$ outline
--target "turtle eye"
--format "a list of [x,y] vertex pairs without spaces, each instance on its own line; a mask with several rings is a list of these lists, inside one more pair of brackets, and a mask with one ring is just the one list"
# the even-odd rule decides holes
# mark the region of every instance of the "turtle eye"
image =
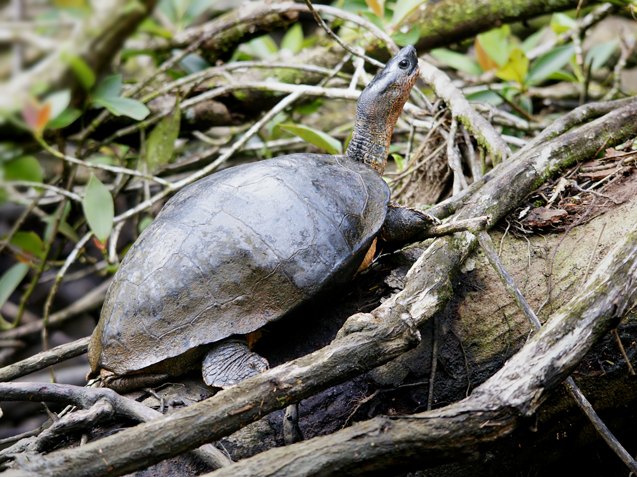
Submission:
[[410,63],[407,59],[402,59],[398,64],[398,66],[402,69],[406,69],[409,67]]

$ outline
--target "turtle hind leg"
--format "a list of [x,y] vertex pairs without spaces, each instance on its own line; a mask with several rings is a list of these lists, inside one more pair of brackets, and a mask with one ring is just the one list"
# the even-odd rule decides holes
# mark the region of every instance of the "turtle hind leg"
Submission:
[[267,360],[259,355],[251,351],[245,341],[231,339],[233,340],[225,340],[215,345],[206,355],[203,361],[202,368],[202,373],[205,383],[210,386],[222,388],[226,388],[239,383],[243,380],[261,373],[269,368],[269,364]]

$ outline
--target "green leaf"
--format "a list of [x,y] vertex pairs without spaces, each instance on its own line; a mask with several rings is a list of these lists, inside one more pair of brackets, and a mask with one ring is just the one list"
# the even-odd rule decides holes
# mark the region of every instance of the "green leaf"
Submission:
[[482,71],[479,65],[471,58],[464,54],[459,53],[443,48],[430,50],[430,54],[437,60],[444,65],[472,75],[480,75]]
[[522,43],[520,47],[527,54],[537,46],[542,37],[545,33],[546,29],[545,28],[541,28],[534,33],[528,36]]
[[530,115],[534,114],[533,113],[533,103],[531,99],[528,95],[518,95],[515,102],[521,110],[525,111]]
[[90,90],[93,86],[95,84],[96,78],[95,74],[91,68],[81,57],[67,53],[61,54],[61,59],[69,65],[82,86],[86,90]]
[[43,180],[43,172],[39,162],[34,156],[23,156],[16,159],[10,160],[4,163],[3,167],[4,171],[4,179],[8,181],[16,180],[17,181],[28,181],[41,183]]
[[128,0],[123,6],[121,13],[124,14],[130,13],[131,14],[142,14],[147,13],[147,7],[143,4],[141,0]]
[[529,60],[521,49],[515,47],[511,52],[507,63],[496,71],[496,75],[497,77],[506,81],[514,81],[521,85],[524,85],[527,75],[529,64]]
[[179,23],[181,21],[187,10],[189,1],[185,0],[168,0],[160,2],[160,8],[162,12],[174,25]]
[[554,13],[551,19],[550,26],[553,31],[558,35],[566,32],[576,27],[576,21],[567,15],[563,13]]
[[[115,165],[116,163],[112,157],[108,155],[98,153],[89,157],[85,161],[90,164],[101,165]],[[122,156],[124,155],[126,154],[122,154]]]
[[70,103],[71,96],[70,90],[66,89],[61,91],[56,92],[49,95],[45,98],[44,103],[48,103],[51,107],[50,114],[50,118],[51,120],[56,118],[66,110]]
[[189,4],[186,13],[186,15],[191,22],[207,10],[213,8],[214,10],[214,2],[210,0],[189,0]]
[[189,74],[195,73],[207,68],[211,65],[202,57],[196,54],[192,53],[184,57],[180,62],[180,66]]
[[606,42],[597,44],[590,48],[586,56],[586,63],[591,65],[592,70],[596,70],[604,66],[616,49],[618,45],[617,40],[613,40]]
[[302,28],[300,23],[295,23],[286,33],[283,37],[281,43],[281,48],[289,51],[293,53],[298,53],[302,49],[304,37]]
[[240,46],[241,51],[251,56],[263,59],[267,59],[273,56],[278,51],[278,47],[270,35],[263,35],[265,36],[258,37]]
[[411,29],[404,33],[402,31],[398,31],[394,32],[391,36],[394,41],[400,46],[414,45],[418,41],[420,33],[420,30],[418,26],[413,26]]
[[487,89],[483,89],[472,93],[466,94],[467,101],[473,102],[486,103],[491,104],[495,106],[501,105],[504,101],[502,97],[495,92],[491,90]]
[[147,165],[149,173],[154,173],[163,165],[169,163],[173,156],[175,142],[178,137],[180,128],[181,112],[177,102],[172,112],[167,116],[161,119],[159,123],[153,129],[148,138],[143,158]]
[[138,224],[138,233],[140,233],[146,228],[154,221],[153,217],[149,215],[144,215],[141,219]]
[[151,18],[146,18],[140,25],[137,31],[146,33],[162,38],[167,39],[171,39],[173,35],[171,31],[159,25],[156,21]]
[[82,203],[83,210],[89,226],[92,231],[99,240],[104,243],[108,238],[113,226],[114,208],[113,200],[110,192],[104,185],[95,175],[91,174]]
[[400,24],[403,19],[414,10],[422,4],[425,3],[425,0],[397,0],[394,6],[393,11],[391,22],[392,25],[396,25]]
[[147,117],[151,112],[144,104],[137,100],[120,96],[122,88],[122,78],[121,74],[106,76],[96,88],[92,95],[94,104],[105,107],[115,116],[127,116],[137,120],[141,120]]
[[[381,29],[385,28],[383,21],[383,19],[379,17],[369,10],[367,10],[359,13],[366,19]],[[360,36],[360,31],[354,28],[350,30],[346,30],[346,28],[340,28],[339,33],[344,30],[354,37]]]
[[119,96],[122,89],[122,74],[116,74],[114,75],[110,75],[103,78],[95,89],[92,95],[94,100],[101,99],[106,99],[115,97]]
[[44,254],[44,244],[42,240],[35,232],[31,231],[23,232],[25,231],[18,231],[12,236],[10,243],[24,252],[38,258],[43,258]]
[[47,129],[60,129],[65,127],[71,124],[81,116],[81,111],[75,108],[68,108],[64,111],[54,119],[49,121],[47,125]]
[[503,26],[489,31],[477,36],[477,40],[480,46],[490,59],[491,59],[500,67],[505,65],[509,58],[511,48],[509,42],[510,32],[510,28],[507,24]]
[[300,114],[305,115],[309,115],[319,110],[323,104],[323,100],[321,98],[317,98],[307,103],[302,103],[298,105],[294,108],[294,111]]
[[567,65],[574,52],[574,48],[572,44],[561,46],[555,48],[543,55],[539,57],[531,64],[527,77],[527,84],[531,85],[540,83],[553,73],[558,71],[566,65]]
[[405,160],[400,154],[394,153],[391,156],[395,162],[397,171],[400,172],[404,170],[405,168]]
[[150,110],[142,102],[130,98],[118,97],[111,97],[107,98],[94,99],[95,104],[102,106],[109,110],[114,116],[127,116],[137,120],[143,120],[150,114]]
[[[66,237],[70,240],[74,242],[79,242],[79,237],[73,228],[69,224],[66,220],[58,221],[57,228],[58,232]],[[52,226],[56,220],[52,217],[48,216],[41,219],[41,220],[48,225],[47,230],[53,230]]]
[[71,205],[68,201],[64,207],[61,217],[60,216],[58,221],[53,215],[48,215],[41,218],[42,222],[46,224],[44,235],[43,234],[44,240],[51,240],[51,234],[55,232],[59,233],[63,235],[73,242],[77,243],[79,241],[79,237],[73,228],[68,224],[68,217],[71,211]]
[[562,70],[551,73],[546,79],[548,80],[561,81],[565,81],[575,83],[579,82],[575,75],[572,74],[568,72]]
[[300,137],[306,141],[324,150],[330,154],[342,154],[342,145],[340,141],[321,131],[302,125],[297,125],[289,123],[279,124],[278,127],[295,135]]
[[0,309],[7,301],[13,292],[15,291],[27,274],[29,269],[28,265],[23,263],[17,263],[7,270],[0,278]]

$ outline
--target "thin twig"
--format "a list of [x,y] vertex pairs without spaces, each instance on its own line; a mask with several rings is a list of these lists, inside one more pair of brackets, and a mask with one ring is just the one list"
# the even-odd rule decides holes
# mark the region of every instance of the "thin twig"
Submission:
[[67,270],[74,262],[80,252],[93,235],[93,232],[88,232],[78,241],[73,249],[67,257],[63,265],[58,272],[45,302],[43,314],[43,325],[42,330],[47,329],[52,304],[54,298]]
[[619,93],[621,85],[622,73],[626,66],[628,60],[635,48],[636,42],[632,34],[625,32],[620,39],[620,56],[613,69],[613,74],[612,76],[613,80],[611,89],[604,96],[603,100],[608,100],[614,98]]
[[91,169],[98,169],[120,174],[139,177],[155,182],[169,188],[173,185],[166,180],[134,170],[118,166],[113,166],[105,164],[87,162],[71,156],[64,154],[52,147],[42,139],[39,139],[38,142],[45,150],[55,157],[69,163],[84,167]]
[[52,365],[83,354],[86,352],[90,338],[86,337],[73,342],[61,345],[48,350],[43,351],[23,360],[4,367],[0,369],[0,382],[12,380],[40,370]]
[[[303,71],[325,75],[331,74],[331,69],[313,65],[297,64],[278,62],[245,61],[230,63],[223,65],[211,67],[183,77],[162,86],[155,91],[144,96],[141,101],[146,103],[155,98],[174,90],[178,90],[182,87],[195,82],[200,83],[216,76],[221,76],[225,73],[237,70],[256,69],[289,69]],[[347,75],[341,74],[342,78],[347,78]]]
[[[97,307],[103,302],[110,280],[105,280],[104,282],[63,309],[51,314],[48,321],[49,326],[57,326],[80,314]],[[25,324],[14,329],[0,332],[0,338],[4,339],[13,338],[20,338],[40,332],[43,326],[43,320],[39,320]],[[68,278],[69,274],[64,276]]]
[[467,188],[468,184],[464,175],[462,168],[460,156],[456,143],[456,136],[458,124],[455,118],[452,118],[447,139],[447,146],[446,148],[448,164],[453,173],[453,185],[452,192],[454,195],[462,190]]
[[29,216],[36,208],[39,201],[44,194],[44,191],[41,191],[38,196],[29,201],[24,210],[17,219],[12,226],[8,233],[0,239],[0,254],[4,249],[8,244],[9,244],[11,240],[20,229],[26,220]]
[[81,202],[82,198],[77,194],[66,189],[49,184],[38,182],[19,180],[13,181],[7,181],[5,185],[20,187],[29,187],[45,189],[54,193],[70,199],[77,202]]
[[[167,71],[189,54],[194,52],[215,35],[238,25],[247,20],[239,15],[235,21],[227,23],[200,36],[186,47],[163,64],[147,78],[125,93],[128,96],[134,96],[148,84]],[[363,18],[340,9],[326,5],[314,5],[314,10],[358,25],[364,28],[374,36],[382,41],[388,48],[393,55],[399,50],[395,43],[388,34],[372,23]],[[302,4],[288,3],[275,3],[267,6],[267,14],[296,12],[300,11],[304,12],[308,11],[308,7]],[[84,141],[110,114],[105,109],[80,135],[80,142]]]
[[466,231],[476,232],[487,228],[489,224],[490,218],[489,216],[481,216],[473,218],[454,221],[432,226],[427,230],[425,235],[428,237],[438,237],[448,235],[459,232]]
[[[32,401],[30,400],[57,402],[76,405],[84,409],[89,409],[99,402],[107,401],[117,414],[125,416],[140,422],[148,422],[163,417],[162,414],[132,399],[127,398],[107,388],[95,388],[46,383],[0,383],[0,401]],[[213,446],[205,445],[192,452],[215,468],[219,468],[233,463],[227,456]]]
[[625,361],[630,375],[635,376],[635,370],[632,364],[628,355],[627,354],[616,327],[611,331],[616,341],[618,347]]
[[362,58],[374,66],[383,67],[383,63],[366,55],[362,51],[357,51],[342,41],[340,37],[333,32],[326,24],[315,9],[311,1],[309,0],[305,0],[305,3],[312,14],[315,20],[322,29],[344,49],[353,55]]
[[599,233],[597,239],[590,256],[583,278],[582,283],[584,283],[587,281],[591,265],[595,256],[598,247],[602,236],[606,226],[606,222],[605,221],[601,228]]

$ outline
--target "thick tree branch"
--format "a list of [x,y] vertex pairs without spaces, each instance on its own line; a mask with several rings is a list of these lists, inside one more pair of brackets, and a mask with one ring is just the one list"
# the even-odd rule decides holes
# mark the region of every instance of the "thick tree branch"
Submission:
[[301,476],[337,474],[362,475],[383,470],[434,464],[476,450],[477,446],[507,434],[513,430],[520,417],[530,416],[536,412],[546,393],[570,373],[593,344],[637,304],[637,227],[601,262],[581,293],[550,318],[546,325],[496,374],[476,389],[469,398],[441,409],[399,418],[378,417],[327,436],[281,448],[276,448],[207,475],[211,476]]
[[420,74],[424,81],[432,87],[437,96],[444,100],[451,111],[453,116],[457,118],[476,139],[481,146],[493,156],[493,162],[496,164],[507,158],[511,153],[508,146],[490,123],[475,111],[461,92],[446,74],[434,66],[424,61],[420,61]]
[[[135,421],[146,422],[163,417],[162,414],[132,399],[122,396],[109,388],[95,388],[49,383],[0,383],[0,401],[43,401],[74,405],[90,412],[92,408],[99,408],[102,413],[124,416]],[[67,428],[81,426],[89,421],[94,414],[90,414],[76,418],[71,414],[66,416],[57,421],[48,429],[46,434],[37,437],[46,441],[57,435],[66,433]],[[231,461],[220,451],[212,446],[206,445],[193,451],[195,455],[214,468],[230,465]],[[64,419],[68,416],[70,423]]]
[[[417,45],[418,48],[428,49],[452,44],[505,23],[510,23],[560,11],[578,8],[582,4],[581,0],[555,0],[550,2],[534,0],[509,0],[494,2],[490,0],[449,0],[438,2],[428,2],[413,10],[401,23],[401,28],[408,30],[412,28],[419,28],[420,38]],[[595,2],[585,2],[586,7]]]
[[[206,442],[213,441],[274,410],[389,361],[414,345],[418,337],[417,327],[422,325],[449,299],[451,292],[450,275],[466,257],[474,240],[470,234],[462,233],[455,236],[435,240],[408,273],[406,289],[387,300],[372,313],[355,315],[348,320],[334,342],[321,350],[278,367],[246,381],[209,399],[154,422],[147,423],[78,448],[58,451],[30,463],[27,470],[34,471],[46,470],[52,475],[78,476],[80,471],[94,475],[119,475],[139,467],[137,460],[141,458],[155,462]],[[603,145],[610,147],[637,134],[637,100],[591,123],[569,132],[498,166],[497,171],[481,189],[480,200],[469,201],[459,213],[460,218],[489,214],[497,220],[518,204],[524,197],[558,169],[594,154]],[[461,423],[472,409],[458,404],[436,417],[454,415]],[[553,370],[552,379],[560,379],[568,370]],[[503,413],[480,409],[494,419]],[[125,450],[135,447],[135,459],[126,456]],[[505,420],[504,431],[515,421]],[[93,458],[99,450],[104,460]],[[526,412],[523,408],[521,400],[519,412]]]

